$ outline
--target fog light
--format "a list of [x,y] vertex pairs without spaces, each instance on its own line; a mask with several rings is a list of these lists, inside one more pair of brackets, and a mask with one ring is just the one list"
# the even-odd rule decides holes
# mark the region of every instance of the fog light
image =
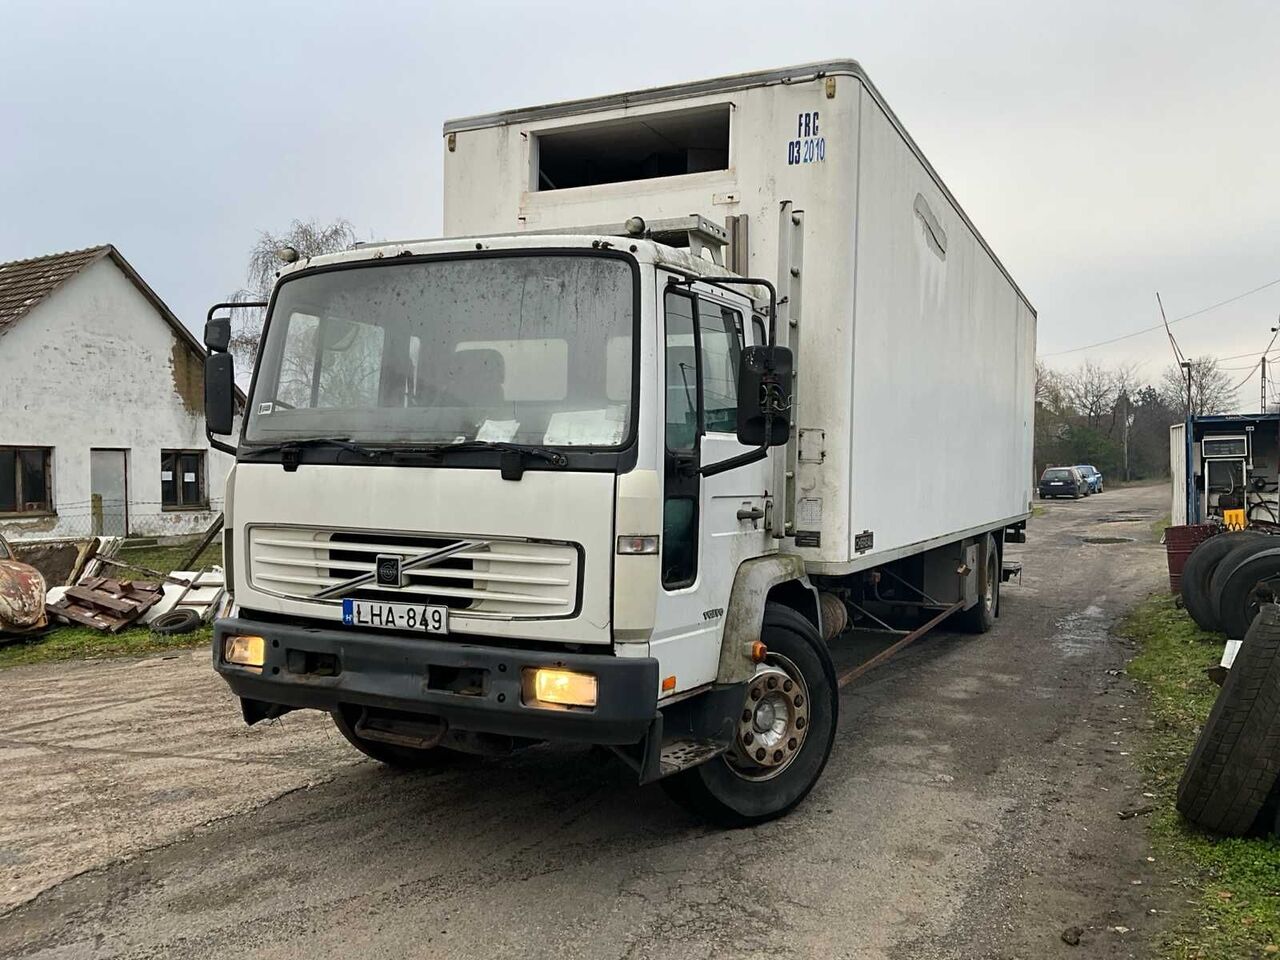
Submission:
[[594,675],[553,668],[527,668],[523,671],[525,703],[532,705],[550,705],[580,707],[595,707],[597,700],[597,679]]
[[265,640],[262,636],[242,635],[230,635],[224,638],[224,660],[228,663],[260,669],[264,665],[265,659]]

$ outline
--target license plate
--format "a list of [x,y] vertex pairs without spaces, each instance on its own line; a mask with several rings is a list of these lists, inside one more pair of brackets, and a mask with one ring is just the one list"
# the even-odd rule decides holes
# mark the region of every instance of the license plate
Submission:
[[417,631],[448,634],[448,608],[443,606],[415,604],[375,602],[350,599],[343,599],[343,623],[350,626]]
[[1049,483],[1052,486],[1060,486],[1065,485],[1065,481],[1053,481]]

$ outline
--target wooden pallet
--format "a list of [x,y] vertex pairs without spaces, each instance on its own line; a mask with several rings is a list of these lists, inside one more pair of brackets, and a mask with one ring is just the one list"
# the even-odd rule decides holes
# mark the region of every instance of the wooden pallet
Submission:
[[163,596],[160,584],[144,581],[124,581],[95,576],[67,589],[59,602],[47,606],[47,612],[71,622],[107,632],[116,633],[137,620]]

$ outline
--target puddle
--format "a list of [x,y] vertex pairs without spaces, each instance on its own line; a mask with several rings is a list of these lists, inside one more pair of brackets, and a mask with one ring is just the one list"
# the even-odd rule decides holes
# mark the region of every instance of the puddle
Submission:
[[1106,642],[1111,619],[1101,608],[1095,605],[1091,605],[1082,612],[1067,615],[1056,622],[1053,644],[1067,657],[1080,657],[1089,653],[1098,646]]
[[1114,544],[1135,542],[1135,538],[1119,536],[1097,536],[1095,537],[1082,537],[1080,538],[1083,543],[1094,544]]
[[1116,515],[1100,518],[1095,522],[1102,523],[1122,523],[1149,522],[1155,519],[1154,514],[1143,514],[1141,515]]

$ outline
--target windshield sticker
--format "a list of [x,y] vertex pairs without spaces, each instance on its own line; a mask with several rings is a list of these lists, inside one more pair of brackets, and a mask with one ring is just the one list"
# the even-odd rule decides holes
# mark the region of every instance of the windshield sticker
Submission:
[[273,402],[263,402],[258,405],[257,411],[259,415],[270,415],[273,411]]
[[520,424],[519,420],[486,420],[477,431],[475,439],[490,442],[510,442],[514,439]]
[[579,411],[564,411],[552,414],[542,443],[551,446],[594,445],[615,445],[621,442],[625,435],[625,422],[618,420],[613,410],[609,409]]
[[787,149],[787,165],[807,164],[825,161],[825,137],[820,134],[819,114],[817,110],[798,113],[793,138],[788,140]]

